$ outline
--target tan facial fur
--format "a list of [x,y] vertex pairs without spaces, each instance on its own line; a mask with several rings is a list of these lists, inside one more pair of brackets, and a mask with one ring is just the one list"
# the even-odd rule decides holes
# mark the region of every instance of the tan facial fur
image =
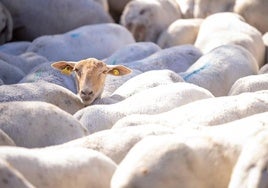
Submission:
[[89,58],[87,59],[76,62],[71,62],[61,61],[53,63],[51,66],[56,69],[60,71],[64,74],[69,75],[73,72],[75,73],[78,94],[84,104],[87,105],[91,104],[95,99],[101,96],[104,87],[105,81],[107,74],[110,74],[115,76],[119,76],[128,74],[132,71],[125,66],[119,65],[114,66],[108,65],[101,61],[97,59],[93,58]]

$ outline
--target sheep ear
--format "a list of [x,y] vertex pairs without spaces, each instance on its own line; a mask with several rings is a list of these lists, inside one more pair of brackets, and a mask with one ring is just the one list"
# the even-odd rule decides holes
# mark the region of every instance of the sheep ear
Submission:
[[61,71],[62,74],[69,75],[72,73],[75,65],[75,63],[73,62],[59,61],[60,62],[56,62],[52,64],[51,63],[51,67],[57,70]]
[[122,65],[118,65],[114,66],[109,65],[108,68],[109,68],[108,73],[109,74],[116,76],[120,76],[128,74],[132,72],[132,70]]

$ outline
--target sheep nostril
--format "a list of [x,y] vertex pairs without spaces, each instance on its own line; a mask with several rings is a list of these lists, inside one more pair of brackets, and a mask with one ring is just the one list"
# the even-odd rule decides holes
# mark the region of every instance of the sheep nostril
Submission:
[[82,90],[81,93],[83,96],[89,96],[93,94],[93,91],[88,91]]

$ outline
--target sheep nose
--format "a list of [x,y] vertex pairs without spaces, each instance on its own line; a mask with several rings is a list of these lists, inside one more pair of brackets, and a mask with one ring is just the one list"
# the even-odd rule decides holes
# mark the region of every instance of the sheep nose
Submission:
[[93,93],[93,91],[89,90],[82,90],[81,93],[82,96],[91,96]]

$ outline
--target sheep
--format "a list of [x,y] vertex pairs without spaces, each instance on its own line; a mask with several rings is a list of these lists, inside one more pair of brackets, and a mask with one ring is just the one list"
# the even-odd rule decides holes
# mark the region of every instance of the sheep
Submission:
[[97,132],[90,135],[67,142],[66,143],[50,147],[54,148],[63,147],[82,147],[92,149],[100,152],[111,158],[115,163],[119,164],[131,148],[139,141],[143,138],[150,135],[156,135],[169,134],[174,132],[174,130],[169,129],[162,126],[156,125],[152,126],[142,125],[140,126],[131,127],[127,127],[120,129],[110,129]]
[[173,46],[187,44],[194,44],[195,41],[199,30],[199,28],[203,20],[204,19],[178,19],[169,25],[168,28],[163,31],[160,35],[157,41],[157,44],[162,48],[167,48]]
[[58,85],[46,82],[35,82],[33,83],[25,83],[9,85],[2,85],[0,88],[0,102],[23,101],[41,101],[53,104],[65,111],[71,114],[73,114],[84,107],[84,105],[81,101],[75,94],[68,90]]
[[156,87],[160,85],[164,85],[172,83],[180,82],[184,82],[184,81],[179,75],[174,72],[173,71],[164,69],[165,70],[154,70],[145,72],[127,81],[114,91],[110,97],[114,99],[121,100],[125,99],[139,92],[147,89],[150,88]]
[[26,41],[17,41],[15,42],[9,42],[4,44],[0,46],[0,52],[13,55],[20,55],[25,52],[31,43],[32,42]]
[[83,148],[74,148],[50,149],[46,148],[34,149],[29,149],[17,147],[0,147],[0,159],[6,160],[9,163],[15,168],[29,181],[35,186],[39,188],[86,188],[90,187],[107,188],[109,187],[111,177],[116,168],[116,164],[111,159],[96,151]]
[[[242,148],[240,146],[246,145],[246,141],[253,135],[262,130],[268,128],[268,120],[268,112],[264,110],[264,112],[259,113],[240,118],[233,121],[227,122],[228,123],[219,124],[216,126],[202,126],[198,123],[191,127],[184,126],[176,127],[174,131],[175,131],[175,133],[183,136],[188,134],[193,135],[200,134],[200,133],[223,140],[227,140],[231,141],[239,146],[241,152]],[[191,132],[194,130],[196,132]],[[188,128],[189,130],[185,129]]]
[[17,56],[0,52],[0,59],[1,59],[6,62],[17,67],[22,70],[25,74],[29,73],[34,67],[43,63],[47,62],[49,61],[45,58],[44,57],[32,52],[27,52]]
[[7,162],[6,161],[1,159],[0,162],[0,178],[1,176],[0,187],[3,188],[36,188],[27,180],[23,176],[18,170],[13,167]]
[[28,48],[27,51],[30,52],[34,52],[45,57],[50,61],[58,61],[62,60],[75,61],[86,58],[91,57],[101,59],[106,58],[114,52],[125,45],[130,44],[135,42],[134,38],[128,30],[122,26],[112,23],[106,24],[87,25],[80,27],[63,34],[43,36],[36,38]]
[[253,92],[261,90],[268,90],[268,74],[260,74],[258,75],[254,75],[243,77],[239,79],[234,83],[229,92],[228,95],[235,95],[246,92]]
[[111,188],[132,187],[151,187],[158,188],[162,187],[171,188],[179,186],[185,188],[215,188],[213,187],[223,188],[227,187],[230,179],[233,167],[234,167],[243,147],[248,147],[245,143],[251,136],[262,130],[268,130],[267,112],[259,114],[229,123],[212,127],[202,127],[197,124],[198,128],[194,129],[183,127],[179,127],[175,134],[165,135],[149,136],[144,138],[135,145],[131,149],[119,165],[112,178],[111,183]]
[[203,55],[201,51],[197,48],[192,45],[179,45],[181,46],[176,46],[161,50],[141,60],[136,61],[129,63],[125,64],[129,67],[133,69],[139,70],[143,72],[154,70],[168,69],[173,71],[177,73],[183,72],[185,71],[193,64]]
[[0,28],[0,44],[4,44],[6,42],[11,40],[12,39],[13,21],[13,20],[8,9],[4,6],[2,2],[0,2],[0,21],[1,19]]
[[245,22],[243,18],[239,15],[235,13],[216,13],[206,18],[201,25],[199,31],[195,44],[196,47],[200,48],[203,53],[207,53],[213,49],[219,46],[229,44],[234,44],[239,45],[250,51],[256,59],[260,68],[264,64],[265,52],[265,47],[263,42],[261,33],[255,28]]
[[142,91],[124,100],[114,104],[106,105],[98,105],[90,106],[79,111],[74,114],[74,117],[92,133],[102,130],[111,128],[116,121],[125,116],[132,114],[155,114],[167,111],[179,106],[184,105],[193,101],[213,97],[211,93],[204,89],[199,87],[192,84],[179,82],[180,83],[173,83],[166,85],[159,86]]
[[131,73],[131,70],[124,66],[120,65],[116,65],[114,66],[108,65],[101,61],[97,59],[93,58],[88,58],[77,62],[59,61],[52,64],[51,66],[57,70],[61,71],[61,73],[69,75],[73,72],[75,72],[77,87],[78,94],[82,102],[86,105],[90,104],[97,98],[101,96],[104,86],[105,79],[108,73],[115,76],[120,76],[125,75]]
[[125,46],[119,49],[115,52],[109,57],[107,59],[103,60],[106,64],[114,65],[119,64],[126,64],[133,61],[140,60],[149,56],[161,50],[161,49],[159,46],[152,42],[137,42]]
[[0,128],[0,146],[15,146],[16,145],[14,141],[2,130]]
[[59,144],[78,138],[88,135],[88,131],[70,114],[51,104],[43,102],[38,102],[28,101],[26,102],[6,102],[0,103],[0,109],[1,113],[0,120],[0,127],[15,143],[18,146],[31,148],[36,147],[42,147]]
[[257,28],[260,32],[264,33],[268,31],[268,20],[267,16],[268,16],[267,12],[268,6],[268,2],[265,0],[236,0],[235,6],[234,7],[234,11],[244,17],[247,22],[248,23]]
[[232,188],[264,188],[268,186],[267,173],[267,160],[268,154],[267,149],[268,145],[267,141],[268,135],[267,129],[261,130],[257,133],[245,144],[236,164],[233,170],[229,186],[227,187]]
[[108,23],[113,22],[112,18],[109,15],[103,8],[100,4],[90,0],[80,0],[76,1],[68,0],[60,0],[56,1],[50,0],[45,1],[39,0],[28,0],[27,3],[17,0],[9,1],[11,0],[2,0],[1,2],[5,5],[10,12],[14,21],[14,38],[18,40],[26,40],[30,41],[40,36],[45,35],[50,35],[62,33],[66,32],[70,30],[81,26],[86,25],[101,23]]
[[163,113],[153,114],[154,115],[142,114],[138,115],[138,114],[126,116],[115,123],[112,128],[119,128],[129,126],[133,126],[143,124],[160,124],[171,128],[175,128],[181,126],[192,126],[196,125],[213,126],[229,122],[245,117],[255,114],[267,111],[268,107],[267,89],[262,91],[251,93],[244,93],[239,95],[219,97],[204,99],[192,102]]
[[120,19],[120,23],[128,29],[132,33],[134,37],[137,42],[143,41],[147,41],[156,42],[159,35],[162,31],[166,28],[174,21],[181,18],[181,14],[180,7],[176,4],[175,0],[131,0],[125,7]]
[[258,65],[254,57],[246,50],[244,48],[237,45],[222,45],[212,50],[208,53],[204,55],[200,58],[190,67],[183,73],[180,74],[186,82],[192,83],[205,88],[209,90],[214,96],[226,96],[231,88],[235,81],[242,77],[254,74],[257,74],[258,69]]
[[0,59],[0,68],[1,66],[0,73],[0,78],[3,82],[5,84],[14,84],[19,82],[25,75],[25,74],[22,70],[17,67],[10,64]]
[[237,151],[232,151],[229,147],[228,143],[223,143],[207,136],[190,136],[183,139],[175,134],[173,135],[151,136],[145,138],[136,144],[129,152],[119,165],[112,178],[111,183],[111,188],[136,187],[143,188],[147,187],[162,188],[160,187],[171,188],[179,187],[188,188],[223,188],[227,187],[231,172],[236,156]]

